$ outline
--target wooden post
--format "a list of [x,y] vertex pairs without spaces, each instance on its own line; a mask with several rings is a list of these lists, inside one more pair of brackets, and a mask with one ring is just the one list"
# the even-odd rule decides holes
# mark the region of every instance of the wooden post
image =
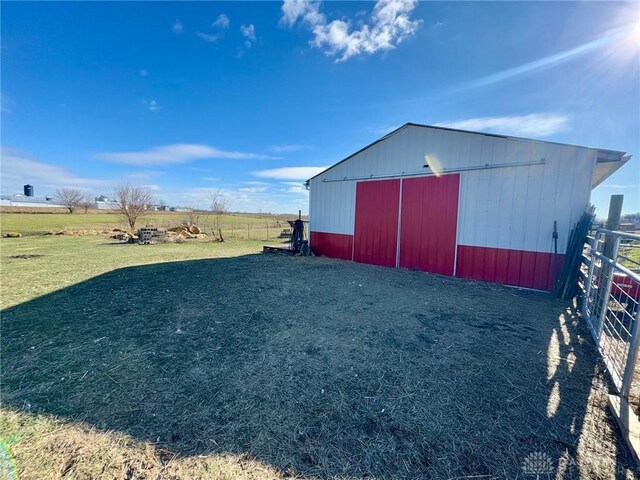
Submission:
[[250,223],[247,224],[248,238],[250,238]]
[[[615,230],[619,229],[620,223],[621,213],[624,197],[624,195],[619,194],[615,195],[611,195],[608,216],[606,224],[606,229],[611,230]],[[605,238],[605,242],[603,250],[603,254],[615,261],[616,259],[611,257],[614,255],[614,239],[608,235]]]
[[267,242],[269,239],[269,228],[268,221],[266,221],[266,230]]

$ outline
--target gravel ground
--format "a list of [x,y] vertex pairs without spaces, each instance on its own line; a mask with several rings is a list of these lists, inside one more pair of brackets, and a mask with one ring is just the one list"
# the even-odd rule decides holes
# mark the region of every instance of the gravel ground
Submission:
[[[607,380],[586,328],[565,304],[546,294],[463,280],[326,259],[265,255],[247,255],[238,257],[147,265],[116,270],[2,311],[2,398],[4,407],[16,415],[48,416],[89,425],[103,432],[117,431],[176,457],[193,459],[212,454],[241,455],[268,467],[283,477],[352,478],[536,478],[634,478],[627,453],[606,410]],[[149,464],[127,460],[129,478],[147,478]],[[78,470],[81,461],[65,459],[63,469],[70,478],[91,478]],[[60,478],[25,466],[26,478]],[[106,472],[97,459],[96,471]],[[34,454],[46,456],[48,447]]]

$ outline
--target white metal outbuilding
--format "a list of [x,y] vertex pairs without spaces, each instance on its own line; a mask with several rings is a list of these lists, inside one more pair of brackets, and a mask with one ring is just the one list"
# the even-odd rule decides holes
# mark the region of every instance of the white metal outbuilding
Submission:
[[553,256],[553,228],[556,221],[558,234],[558,252],[564,252],[571,230],[589,203],[591,190],[624,164],[630,158],[623,152],[408,123],[308,180],[310,191],[310,245],[318,254],[366,263],[396,267],[415,268],[430,272],[540,289],[552,289],[555,274],[561,267],[563,255]]

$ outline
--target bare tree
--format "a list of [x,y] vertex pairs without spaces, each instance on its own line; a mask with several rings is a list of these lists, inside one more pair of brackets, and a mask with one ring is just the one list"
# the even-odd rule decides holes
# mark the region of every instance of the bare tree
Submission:
[[197,209],[193,206],[188,206],[187,209],[186,215],[189,225],[197,225],[199,220],[199,216],[197,212]]
[[79,208],[84,196],[82,191],[78,189],[72,188],[63,188],[57,190],[55,197],[57,201],[62,205],[69,210],[69,213],[73,213],[75,209]]
[[228,193],[220,189],[218,189],[210,194],[210,210],[214,216],[214,221],[213,234],[219,242],[224,242],[224,240],[221,229],[221,224],[222,216],[227,214],[231,198]]
[[87,193],[88,194],[84,194],[78,206],[83,209],[84,213],[88,213],[89,209],[94,207],[95,206],[95,202],[91,194]]
[[132,231],[135,227],[136,221],[141,217],[149,213],[148,207],[153,203],[154,199],[152,194],[144,188],[128,184],[122,184],[114,187],[113,197],[113,201],[115,208],[119,213],[128,223]]

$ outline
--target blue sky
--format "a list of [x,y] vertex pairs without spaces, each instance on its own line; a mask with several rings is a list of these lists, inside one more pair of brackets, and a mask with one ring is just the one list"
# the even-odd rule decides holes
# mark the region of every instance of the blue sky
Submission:
[[211,190],[222,189],[232,198],[231,209],[240,211],[291,212],[306,210],[308,197],[301,182],[321,167],[330,165],[405,122],[436,124],[627,151],[635,157],[593,193],[592,200],[604,215],[611,193],[625,193],[625,212],[640,211],[640,3],[550,2],[311,2],[299,0],[282,2],[160,3],[73,2],[1,3],[2,194],[16,193],[24,182],[35,184],[36,194],[52,194],[58,187],[73,186],[108,195],[114,184],[125,181],[146,186],[169,204],[206,207]]

